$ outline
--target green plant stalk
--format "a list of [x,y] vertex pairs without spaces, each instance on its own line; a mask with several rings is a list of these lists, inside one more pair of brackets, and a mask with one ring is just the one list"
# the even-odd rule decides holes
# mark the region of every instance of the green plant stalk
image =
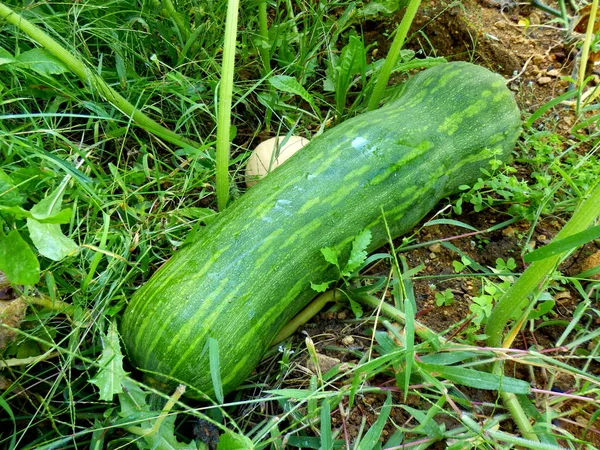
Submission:
[[0,2],[0,18],[15,26],[47,50],[57,58],[85,83],[91,86],[110,103],[130,118],[146,131],[159,137],[166,141],[184,148],[200,148],[200,144],[183,137],[159,124],[140,111],[112,88],[98,75],[91,70],[82,62],[37,26],[21,16],[5,5]]
[[372,110],[377,109],[382,98],[390,76],[400,54],[400,51],[405,40],[413,20],[420,5],[421,0],[411,0],[397,31],[391,47],[388,52],[383,66],[377,80],[373,94],[370,99],[368,105],[368,110]]
[[270,57],[270,50],[266,47],[269,42],[268,30],[267,7],[267,0],[259,0],[258,5],[259,32],[261,40],[259,48],[259,52],[263,63],[263,77],[265,77],[271,72]]
[[318,296],[305,308],[282,328],[273,340],[271,345],[275,345],[284,340],[296,332],[297,329],[309,321],[313,317],[320,312],[321,309],[328,303],[336,300],[337,289],[332,289]]
[[598,5],[598,0],[593,0],[591,6],[585,38],[582,49],[577,83],[579,91],[583,89],[587,64],[589,57],[589,53],[593,37],[594,31],[594,27],[597,13]]
[[223,210],[227,205],[229,198],[229,172],[230,134],[234,68],[235,68],[235,55],[239,0],[229,0],[228,4],[223,52],[223,59],[218,103],[217,120],[216,163],[216,189],[218,209]]
[[185,17],[178,12],[175,7],[171,0],[153,0],[154,6],[159,9],[164,6],[164,14],[169,17],[173,21],[177,28],[181,36],[181,39],[183,43],[187,42],[190,36],[190,29]]
[[[491,313],[485,332],[488,336],[487,345],[491,347],[502,347],[503,330],[513,315],[522,309],[529,295],[537,289],[551,274],[566,252],[545,259],[533,262],[510,288],[504,293]],[[588,198],[582,202],[569,221],[557,234],[553,241],[557,241],[585,230],[592,225],[597,216],[600,215],[600,182],[592,190]]]

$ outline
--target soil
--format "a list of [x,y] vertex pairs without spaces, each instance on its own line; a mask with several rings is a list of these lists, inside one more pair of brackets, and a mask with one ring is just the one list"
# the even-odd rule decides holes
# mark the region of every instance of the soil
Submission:
[[[529,114],[570,87],[563,77],[576,77],[577,51],[574,44],[581,36],[563,31],[550,15],[528,5],[507,0],[465,0],[460,2],[445,0],[425,0],[411,30],[408,46],[420,54],[474,62],[505,76],[522,110]],[[410,267],[425,265],[414,285],[418,320],[439,333],[460,341],[468,329],[472,298],[482,294],[481,280],[475,277],[457,277],[453,264],[458,258],[456,252],[437,243],[403,253]],[[321,313],[296,334],[296,349],[305,349],[304,340],[309,335],[323,361],[353,364],[372,344],[372,322],[356,321],[351,311],[337,310]],[[486,269],[495,267],[497,258],[514,258],[517,273],[524,269],[520,256],[522,247],[528,242],[538,246],[548,243],[564,223],[555,217],[540,220],[531,231],[529,223],[521,222],[482,236],[466,236],[451,240],[452,244]],[[385,395],[359,395],[351,408],[347,400],[332,412],[332,427],[340,431],[339,439],[354,441],[361,429],[366,430],[376,421]],[[590,428],[585,437],[600,449],[600,423],[588,423],[593,413],[586,404],[574,400],[563,407],[580,411],[556,421],[557,425],[580,437]],[[540,324],[533,330],[524,330],[513,343],[514,348],[547,350],[552,348],[565,328]],[[521,365],[507,368],[510,375],[530,381],[534,387],[544,389],[552,377],[552,389],[569,392],[573,385],[573,379],[559,373],[550,375],[543,368],[526,370]],[[306,387],[309,379],[306,374],[314,373],[316,368],[304,350],[302,354],[294,358],[283,380],[273,387]],[[579,301],[579,295],[565,286],[552,293],[556,302],[553,319],[569,321]],[[405,401],[394,380],[382,375],[380,379],[369,380],[369,384],[387,388],[393,393],[394,404],[426,409],[432,406],[422,396],[409,396]],[[480,230],[486,229],[508,218],[501,210],[476,213],[468,211],[457,219]],[[414,242],[423,243],[464,235],[466,229],[447,225],[425,227],[418,233]],[[574,117],[568,108],[557,106],[561,119],[550,114],[536,126],[567,136]],[[475,411],[485,413],[486,405],[496,405],[499,400],[493,392],[461,388],[462,395]],[[598,249],[588,246],[560,269],[568,273],[597,262]],[[397,24],[383,21],[379,23],[367,23],[364,35],[367,43],[375,42]],[[418,425],[407,410],[395,407],[389,420],[399,426],[414,427]],[[454,302],[446,307],[436,305],[435,293],[447,289],[454,295]],[[435,418],[448,429],[457,425],[454,419],[442,414]],[[264,363],[276,365],[281,355],[277,355]],[[447,443],[439,442],[428,448],[446,448]],[[390,425],[384,432],[384,442],[393,429]],[[263,406],[277,413],[278,405]],[[599,367],[590,367],[591,371],[598,373]],[[509,423],[502,425],[509,430],[513,425]],[[379,47],[378,51],[385,52],[387,48]],[[529,232],[532,239],[525,240]],[[322,373],[329,367],[321,367]]]

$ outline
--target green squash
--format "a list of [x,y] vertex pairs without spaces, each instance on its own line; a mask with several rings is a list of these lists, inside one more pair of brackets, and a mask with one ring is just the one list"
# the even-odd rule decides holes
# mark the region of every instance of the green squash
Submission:
[[340,275],[324,259],[319,249],[326,247],[342,250],[349,247],[354,237],[366,228],[372,231],[371,252],[387,242],[387,234],[382,219],[384,215],[393,238],[408,233],[442,198],[457,192],[459,186],[474,183],[493,159],[507,162],[520,131],[520,112],[502,77],[476,65],[461,62],[440,65],[417,74],[407,82],[396,99],[380,109],[351,119],[322,134],[236,201],[204,229],[196,241],[178,251],[133,296],[124,314],[121,329],[128,356],[134,365],[143,370],[161,387],[182,381],[193,388],[188,393],[214,395],[209,362],[209,341],[213,350],[218,348],[222,385],[225,393],[232,391],[253,371],[280,328],[309,303],[315,294],[310,285],[330,280]]

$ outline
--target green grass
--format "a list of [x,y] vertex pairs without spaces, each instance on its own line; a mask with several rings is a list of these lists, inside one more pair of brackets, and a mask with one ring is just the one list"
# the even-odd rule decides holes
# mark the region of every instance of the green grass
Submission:
[[[161,264],[217,214],[216,179],[217,102],[221,76],[227,2],[45,2],[8,5],[59,44],[88,73],[80,73],[53,57],[13,24],[0,19],[0,264],[12,279],[13,311],[5,311],[0,336],[15,335],[0,352],[0,447],[5,448],[208,448],[285,448],[425,448],[441,441],[449,448],[591,448],[596,434],[599,338],[596,320],[600,291],[592,271],[567,271],[573,259],[563,254],[542,274],[546,281],[529,298],[530,309],[518,324],[523,342],[503,351],[483,345],[495,305],[525,271],[522,260],[536,241],[536,225],[561,230],[600,178],[595,105],[585,105],[570,137],[558,135],[546,115],[526,129],[511,167],[490,167],[491,178],[465,188],[461,196],[439,206],[439,214],[419,230],[377,254],[353,259],[339,262],[344,278],[326,312],[304,326],[311,338],[298,333],[275,346],[245,385],[216,405],[189,401],[178,392],[160,393],[145,385],[123,356],[116,325],[129,297]],[[249,149],[267,134],[290,132],[309,137],[368,108],[385,55],[372,56],[375,44],[364,41],[367,21],[379,20],[392,33],[397,22],[382,13],[394,3],[267,1],[267,25],[257,2],[241,2],[232,89],[230,159],[226,162],[232,200],[243,194],[241,171]],[[461,235],[482,248],[509,226],[517,227],[518,249],[490,268],[479,261],[476,252],[459,245]],[[419,309],[426,286],[437,309],[465,306],[463,315],[445,329],[424,326]],[[444,274],[432,273],[410,253],[437,243],[457,263]],[[410,51],[402,51],[394,75],[442,62],[433,58],[418,61]],[[100,80],[151,121],[137,120],[99,84]],[[445,282],[472,282],[478,291],[474,297],[452,292]],[[480,213],[496,215],[498,225],[481,231],[470,222]],[[432,226],[449,226],[454,233],[436,241],[423,237]],[[343,361],[331,369],[308,367],[326,353]],[[581,249],[566,246],[579,260],[598,250],[597,237]],[[569,308],[561,306],[566,294],[576,299]],[[0,295],[8,288],[0,277]],[[45,239],[34,237],[43,228]],[[497,376],[503,364],[506,377]]]

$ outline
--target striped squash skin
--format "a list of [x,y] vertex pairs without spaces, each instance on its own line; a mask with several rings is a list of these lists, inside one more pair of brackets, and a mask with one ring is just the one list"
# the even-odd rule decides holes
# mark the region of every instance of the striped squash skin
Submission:
[[371,251],[388,241],[382,218],[384,214],[392,236],[397,237],[409,231],[444,197],[456,192],[460,185],[474,183],[492,158],[506,162],[520,132],[520,112],[502,77],[476,65],[458,62],[441,65],[421,72],[408,81],[399,97],[385,107],[349,120],[324,133],[237,200],[204,229],[196,242],[178,251],[135,293],[124,314],[121,328],[126,350],[134,365],[144,370],[165,375],[153,378],[156,385],[167,387],[166,379],[182,381],[208,395],[214,395],[209,368],[208,338],[213,337],[218,343],[223,390],[227,393],[240,384],[256,366],[278,330],[310,302],[314,294],[309,285],[337,278],[337,271],[327,264],[319,251],[324,246],[345,250],[358,233],[369,227],[373,235]]

